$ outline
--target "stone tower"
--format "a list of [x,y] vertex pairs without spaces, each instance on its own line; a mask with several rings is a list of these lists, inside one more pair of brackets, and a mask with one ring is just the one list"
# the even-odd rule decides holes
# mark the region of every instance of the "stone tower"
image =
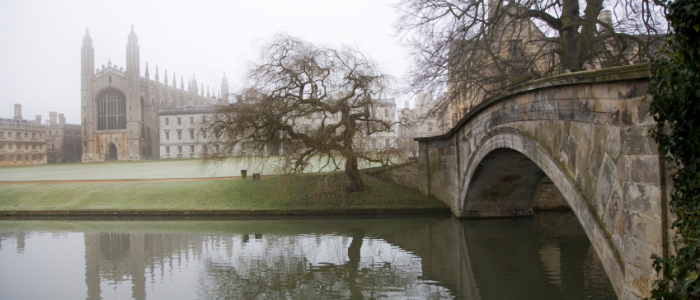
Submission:
[[142,119],[145,108],[144,98],[140,94],[140,63],[138,39],[135,32],[132,24],[131,31],[128,36],[128,42],[126,48],[126,82],[127,128],[128,158],[131,160],[140,160],[142,155],[141,142],[142,138],[145,139],[145,136],[141,136],[141,129],[145,120]]
[[81,130],[83,153],[95,152],[94,143],[94,114],[93,99],[94,90],[93,92],[94,70],[94,50],[88,29],[87,28],[82,42],[81,55],[81,108],[82,123]]

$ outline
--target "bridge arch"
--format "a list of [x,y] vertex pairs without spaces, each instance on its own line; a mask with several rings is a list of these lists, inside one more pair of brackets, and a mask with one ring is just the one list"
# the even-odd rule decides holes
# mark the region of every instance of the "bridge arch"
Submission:
[[619,251],[611,241],[610,234],[596,217],[595,212],[581,191],[576,187],[576,183],[563,163],[552,156],[546,146],[526,133],[516,129],[504,127],[495,129],[483,138],[478,148],[472,154],[467,163],[459,205],[461,217],[495,217],[531,215],[530,202],[539,183],[545,175],[551,178],[556,187],[561,191],[582,226],[598,255],[617,294],[622,295],[625,289],[624,264]]
[[[457,217],[489,217],[531,214],[526,204],[530,199],[519,201],[513,197],[498,205],[478,200],[483,196],[504,196],[504,182],[510,182],[512,188],[526,194],[534,188],[536,179],[544,173],[549,177],[570,205],[595,248],[620,299],[641,299],[649,296],[653,281],[657,278],[650,259],[651,255],[669,256],[673,233],[670,229],[667,186],[672,183],[654,142],[646,133],[657,124],[649,114],[648,86],[650,73],[649,66],[640,64],[614,68],[559,75],[514,86],[486,99],[471,110],[453,127],[442,135],[418,138],[419,156],[415,163],[385,171],[384,177],[442,200]],[[520,174],[507,174],[508,169],[520,169]],[[529,181],[521,175],[529,174]]]

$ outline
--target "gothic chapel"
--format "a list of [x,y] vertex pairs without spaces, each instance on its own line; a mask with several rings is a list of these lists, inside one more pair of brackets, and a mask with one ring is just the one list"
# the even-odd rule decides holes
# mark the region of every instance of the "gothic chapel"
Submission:
[[158,109],[182,106],[213,105],[217,103],[217,97],[209,94],[209,87],[205,96],[204,85],[199,89],[196,79],[192,78],[188,84],[188,89],[184,90],[184,83],[182,77],[178,89],[174,72],[172,79],[172,85],[168,85],[167,69],[162,83],[159,79],[158,68],[156,67],[154,81],[149,76],[148,63],[146,67],[144,77],[140,76],[140,65],[138,40],[132,24],[126,48],[126,68],[114,66],[110,63],[95,70],[94,61],[94,51],[91,37],[86,29],[81,51],[81,128],[83,153],[82,162],[117,160],[145,160],[159,157],[159,138]]

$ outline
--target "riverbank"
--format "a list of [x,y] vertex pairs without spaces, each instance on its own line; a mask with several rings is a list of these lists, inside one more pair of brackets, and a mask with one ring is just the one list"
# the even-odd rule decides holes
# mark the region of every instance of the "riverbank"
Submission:
[[377,214],[429,212],[449,212],[448,208],[436,199],[398,185],[368,176],[363,177],[368,190],[350,194],[345,192],[346,179],[343,173],[267,177],[260,180],[245,179],[225,180],[210,180],[136,181],[53,183],[52,182],[4,184],[0,185],[0,215],[242,215],[337,214]]

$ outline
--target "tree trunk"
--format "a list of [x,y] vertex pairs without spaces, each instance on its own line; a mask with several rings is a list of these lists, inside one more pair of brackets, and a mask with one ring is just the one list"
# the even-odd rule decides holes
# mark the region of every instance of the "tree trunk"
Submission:
[[345,171],[350,180],[350,184],[348,188],[347,187],[347,192],[351,193],[365,190],[365,186],[362,180],[361,175],[358,168],[357,157],[351,154],[349,157],[345,157],[346,161],[345,167]]
[[349,260],[346,266],[348,273],[348,279],[347,277],[350,293],[350,300],[363,299],[361,291],[357,285],[357,278],[361,256],[360,251],[362,246],[364,235],[364,231],[357,229],[353,230],[352,240],[351,244],[348,249],[348,258]]
[[578,30],[580,25],[577,23],[581,21],[579,13],[579,0],[563,0],[562,5],[561,28],[558,29],[560,37],[559,51],[561,71],[565,71],[568,70],[572,72],[580,71],[582,63],[579,61],[580,53],[579,44],[580,34]]

